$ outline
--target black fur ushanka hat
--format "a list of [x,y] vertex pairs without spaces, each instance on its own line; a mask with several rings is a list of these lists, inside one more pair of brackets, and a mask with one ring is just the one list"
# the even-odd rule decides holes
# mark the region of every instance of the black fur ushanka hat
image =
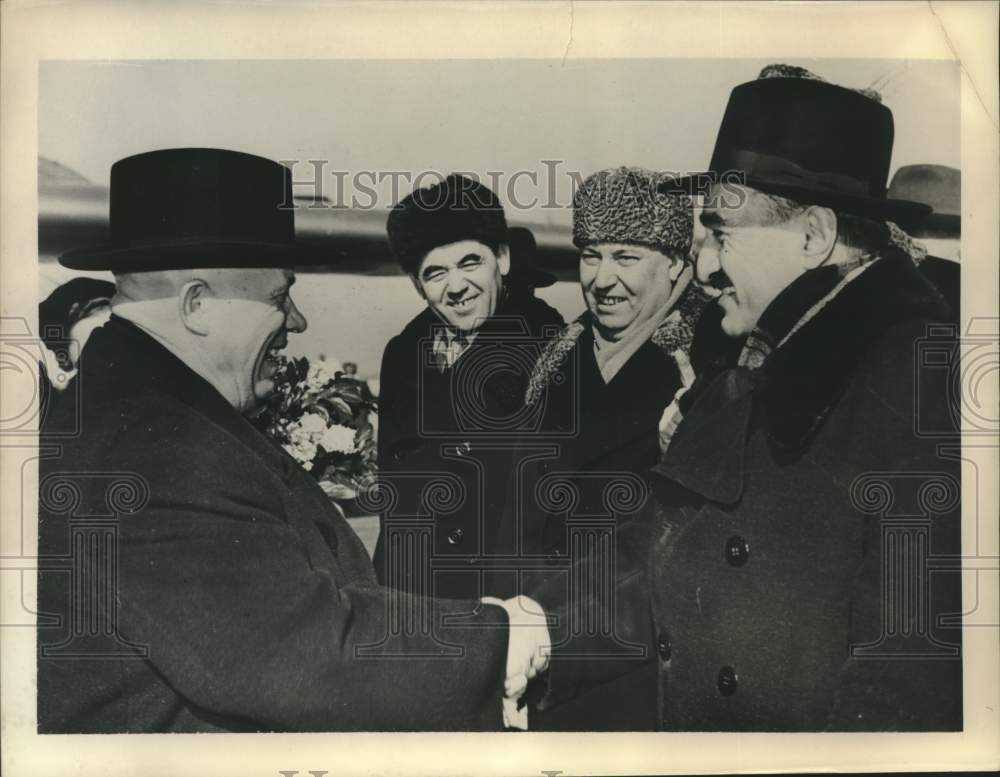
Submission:
[[405,272],[415,274],[427,253],[435,248],[464,240],[477,240],[495,251],[506,242],[507,226],[503,208],[494,192],[479,182],[461,175],[451,174],[442,181],[430,187],[417,189],[392,208],[387,219],[387,232],[391,249]]

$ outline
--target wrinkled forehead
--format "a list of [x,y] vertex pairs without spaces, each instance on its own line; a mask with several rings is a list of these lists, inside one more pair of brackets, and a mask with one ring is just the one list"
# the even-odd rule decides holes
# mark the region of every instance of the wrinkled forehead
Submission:
[[275,294],[283,293],[294,281],[294,272],[288,269],[276,268],[221,268],[217,269],[183,269],[116,274],[115,279],[119,293],[127,299],[138,300],[153,300],[174,297],[190,282],[199,281],[207,284],[214,296],[238,299],[252,299],[263,300]]
[[295,271],[285,268],[227,268],[201,272],[201,276],[217,295],[241,299],[264,299],[287,290],[295,281]]

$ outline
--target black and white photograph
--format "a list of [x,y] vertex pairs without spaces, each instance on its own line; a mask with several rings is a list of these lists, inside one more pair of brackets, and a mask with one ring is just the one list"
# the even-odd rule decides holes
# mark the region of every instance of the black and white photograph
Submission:
[[[18,588],[3,620],[29,647],[31,737],[57,748],[73,734],[112,750],[122,734],[208,734],[198,744],[256,742],[259,734],[486,734],[494,752],[568,741],[548,734],[682,736],[901,734],[960,738],[997,724],[970,679],[996,639],[995,471],[997,444],[997,319],[984,304],[997,256],[971,255],[963,224],[996,238],[996,207],[969,195],[965,68],[958,57],[786,55],[787,48],[713,56],[714,44],[701,56],[410,56],[182,56],[39,57],[32,165],[37,260],[19,264],[21,320],[4,305],[4,368],[27,388],[31,409],[4,413],[3,443],[18,456],[19,520],[5,523],[5,586]],[[330,758],[241,774],[340,773]],[[516,773],[568,773],[554,752]],[[996,138],[981,158],[995,186]],[[665,774],[681,767],[657,755],[646,768]]]

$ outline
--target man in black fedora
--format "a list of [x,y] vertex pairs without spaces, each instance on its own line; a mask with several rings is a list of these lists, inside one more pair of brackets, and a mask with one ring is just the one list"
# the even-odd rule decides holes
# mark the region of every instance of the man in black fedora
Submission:
[[[660,523],[652,542],[646,597],[630,596],[616,615],[622,633],[644,641],[659,667],[662,728],[705,731],[956,730],[962,727],[961,625],[958,440],[940,360],[955,359],[951,313],[908,256],[890,243],[887,223],[921,211],[920,205],[885,198],[894,126],[890,110],[868,95],[785,71],[734,88],[720,128],[709,172],[715,177],[701,219],[708,233],[697,258],[698,278],[717,295],[724,334],[744,341],[736,365],[690,389],[680,422],[652,476]],[[543,704],[555,704],[596,671],[582,662],[564,662],[557,644]]]
[[[328,258],[293,237],[290,170],[260,157],[214,149],[170,149],[128,157],[111,167],[111,245],[66,253],[60,261],[72,269],[113,271],[117,287],[110,320],[86,343],[78,403],[57,406],[55,414],[77,412],[76,437],[43,432],[40,495],[38,722],[42,733],[463,729],[499,729],[505,673],[514,664],[526,675],[545,627],[526,627],[508,648],[508,622],[528,622],[528,615],[472,600],[410,602],[379,587],[362,543],[316,483],[293,459],[254,428],[246,418],[274,391],[275,355],[307,322],[291,298],[295,266],[326,263]],[[431,610],[429,633],[391,627],[388,619],[394,608]],[[64,420],[50,429],[75,428]]]
[[510,227],[507,234],[508,246],[510,254],[510,269],[505,279],[509,306],[525,312],[540,326],[548,325],[558,327],[562,325],[562,317],[556,309],[537,296],[537,289],[551,287],[556,281],[555,275],[537,267],[537,245],[533,232],[525,227]]
[[922,203],[931,208],[931,212],[900,225],[911,235],[927,248],[927,255],[919,264],[920,271],[936,286],[958,317],[960,310],[961,180],[961,173],[958,169],[942,165],[926,164],[902,166],[894,175],[888,190],[889,196],[903,198]]

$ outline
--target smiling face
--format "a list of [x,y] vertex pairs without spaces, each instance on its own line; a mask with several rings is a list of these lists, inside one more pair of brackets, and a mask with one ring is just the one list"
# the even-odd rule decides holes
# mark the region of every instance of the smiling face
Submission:
[[509,255],[504,245],[497,254],[485,244],[472,240],[464,240],[435,248],[426,254],[413,278],[414,285],[431,308],[447,323],[462,331],[474,331],[486,319],[495,314],[502,287],[502,278],[509,270]]
[[216,366],[233,388],[225,393],[242,412],[251,410],[267,399],[274,391],[274,378],[278,365],[275,357],[287,344],[287,333],[305,331],[307,322],[292,300],[290,289],[296,278],[290,269],[219,270],[217,277],[211,280],[212,298],[208,307],[210,318],[209,337],[213,340]]
[[261,285],[262,300],[268,307],[272,307],[281,316],[267,316],[268,326],[261,326],[257,333],[257,337],[250,339],[257,351],[253,364],[253,394],[258,401],[265,401],[274,391],[273,379],[277,370],[276,356],[287,346],[287,336],[289,332],[300,333],[306,330],[307,322],[291,297],[291,288],[295,281],[294,271],[280,270],[281,276]]
[[[699,217],[706,233],[698,253],[696,266],[698,280],[717,300],[724,313],[721,325],[724,332],[731,337],[742,337],[750,333],[764,311],[781,291],[806,270],[802,254],[804,236],[800,217],[794,217],[781,223],[772,223],[761,203],[759,194],[747,188],[748,195],[738,207],[706,207]],[[722,199],[714,190],[707,201],[721,203]]]
[[600,243],[582,248],[580,260],[580,281],[587,306],[597,325],[607,334],[612,337],[622,332],[635,322],[644,320],[664,306],[669,299],[682,262],[654,249],[640,245],[617,243]]

